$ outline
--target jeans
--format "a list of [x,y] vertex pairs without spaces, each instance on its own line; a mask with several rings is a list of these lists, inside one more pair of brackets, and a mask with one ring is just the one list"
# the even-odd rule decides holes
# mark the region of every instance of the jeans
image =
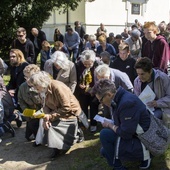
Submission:
[[117,167],[121,167],[122,165],[120,160],[119,159],[115,159],[114,161],[115,154],[115,150],[117,138],[118,137],[116,133],[112,130],[107,128],[105,128],[101,130],[100,135],[100,139],[102,146],[101,150],[100,151],[102,156],[104,156],[107,160],[108,164],[111,166]]
[[76,61],[79,51],[79,49],[77,48],[75,49],[69,50],[70,58],[72,53],[73,53],[72,60],[75,64],[75,60]]

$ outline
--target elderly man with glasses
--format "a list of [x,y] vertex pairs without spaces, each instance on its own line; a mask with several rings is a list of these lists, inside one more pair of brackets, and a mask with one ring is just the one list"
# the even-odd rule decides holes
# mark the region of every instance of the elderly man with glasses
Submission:
[[114,121],[114,123],[106,119],[102,124],[104,128],[100,131],[100,139],[102,146],[101,150],[101,154],[106,158],[109,165],[114,167],[114,170],[126,170],[126,168],[122,165],[121,161],[141,161],[141,164],[139,165],[140,169],[145,169],[149,167],[151,160],[149,151],[145,147],[140,141],[137,136],[139,133],[139,128],[146,132],[150,125],[150,118],[149,113],[146,108],[146,107],[138,97],[132,93],[120,87],[117,90],[115,84],[111,80],[107,79],[101,79],[95,84],[93,88],[93,92],[101,103],[109,107],[113,110],[112,116]]
[[[109,79],[113,82],[114,82],[116,87],[117,89],[120,85],[121,86],[128,91],[133,92],[133,86],[127,74],[123,72],[116,69],[113,69],[108,66],[109,65],[103,64],[101,65],[100,65],[95,69],[95,73],[96,77],[98,80],[103,79]],[[106,118],[110,118],[111,117],[111,113],[112,111],[109,107],[108,108],[105,104],[104,107],[104,115]]]
[[17,39],[14,40],[12,44],[12,49],[17,49],[21,50],[24,55],[24,57],[28,63],[33,63],[35,57],[34,46],[32,42],[28,39],[26,37],[26,32],[25,28],[21,27],[20,26],[17,30]]

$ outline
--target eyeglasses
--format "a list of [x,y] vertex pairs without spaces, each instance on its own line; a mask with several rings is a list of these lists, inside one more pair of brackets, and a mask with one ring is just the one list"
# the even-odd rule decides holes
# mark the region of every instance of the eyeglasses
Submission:
[[106,92],[99,100],[100,103],[102,103],[104,98],[107,94]]

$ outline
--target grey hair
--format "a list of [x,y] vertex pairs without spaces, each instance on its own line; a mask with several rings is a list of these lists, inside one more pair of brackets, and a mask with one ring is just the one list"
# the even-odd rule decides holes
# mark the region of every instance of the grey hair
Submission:
[[89,35],[89,41],[95,41],[96,40],[96,36],[94,35]]
[[105,77],[109,77],[110,75],[110,67],[106,64],[101,64],[103,65],[99,65],[95,70],[95,72],[98,76],[103,77],[104,76]]
[[109,91],[113,93],[116,93],[116,87],[114,83],[115,82],[113,82],[109,79],[102,79],[98,81],[97,81],[93,87],[92,90],[92,94],[96,94],[100,96],[102,96],[107,92]]
[[54,63],[61,67],[63,69],[67,69],[69,65],[69,61],[65,53],[60,51],[57,51],[53,53],[51,57],[51,58],[53,62]]
[[32,75],[28,81],[29,81],[29,85],[30,83],[33,87],[37,87],[38,86],[39,87],[46,88],[50,85],[51,81],[50,75],[44,71],[39,71],[41,72],[38,72]]
[[93,63],[96,59],[96,55],[94,51],[92,50],[84,50],[81,55],[81,61],[83,62],[89,60],[93,61]]

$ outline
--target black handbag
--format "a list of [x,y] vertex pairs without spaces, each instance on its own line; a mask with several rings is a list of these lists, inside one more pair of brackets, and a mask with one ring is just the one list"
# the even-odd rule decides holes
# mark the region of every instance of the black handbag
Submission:
[[4,91],[3,89],[4,93],[4,94],[1,100],[4,107],[4,119],[7,120],[8,120],[8,119],[13,113],[15,109],[14,103],[11,96],[8,91]]

